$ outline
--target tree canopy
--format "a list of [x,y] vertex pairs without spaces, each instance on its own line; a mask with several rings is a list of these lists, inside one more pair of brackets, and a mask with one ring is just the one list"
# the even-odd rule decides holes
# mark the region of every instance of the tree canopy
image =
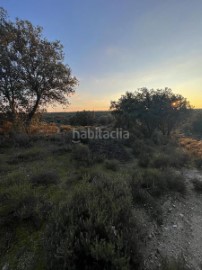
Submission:
[[176,126],[183,118],[182,118],[191,108],[189,102],[182,96],[178,94],[174,94],[171,89],[167,88],[164,89],[150,90],[146,88],[142,88],[135,92],[128,92],[124,95],[117,101],[111,101],[111,110],[118,122],[128,128],[135,127],[140,128],[150,137],[156,128],[161,131],[165,135],[170,135],[171,132]]
[[78,82],[76,78],[72,74],[70,67],[63,64],[64,60],[63,47],[59,41],[48,41],[42,34],[42,28],[38,26],[34,27],[30,21],[16,19],[13,23],[9,20],[4,9],[0,8],[0,13],[0,111],[9,114],[13,120],[20,114],[25,116],[26,122],[30,123],[37,110],[44,108],[48,105],[57,103],[67,105],[68,103],[68,96],[73,93]]

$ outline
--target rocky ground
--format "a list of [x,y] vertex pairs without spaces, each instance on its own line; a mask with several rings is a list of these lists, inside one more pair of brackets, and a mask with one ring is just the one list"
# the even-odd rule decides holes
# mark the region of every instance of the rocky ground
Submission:
[[144,265],[144,269],[147,270],[161,269],[161,264],[162,258],[177,258],[181,257],[187,264],[191,270],[202,270],[202,194],[197,193],[193,188],[192,179],[196,178],[202,180],[202,173],[196,170],[184,170],[183,173],[186,179],[187,191],[186,195],[183,196],[169,197],[167,199],[163,204],[164,221],[162,226],[158,228],[153,227],[150,232],[148,241],[146,247]]

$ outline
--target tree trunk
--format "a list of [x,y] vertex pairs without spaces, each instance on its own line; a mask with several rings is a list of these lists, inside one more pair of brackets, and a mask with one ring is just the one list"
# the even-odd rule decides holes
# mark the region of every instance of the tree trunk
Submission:
[[38,96],[36,101],[35,104],[30,112],[27,117],[26,124],[27,127],[29,127],[34,116],[38,108],[40,100],[40,97]]

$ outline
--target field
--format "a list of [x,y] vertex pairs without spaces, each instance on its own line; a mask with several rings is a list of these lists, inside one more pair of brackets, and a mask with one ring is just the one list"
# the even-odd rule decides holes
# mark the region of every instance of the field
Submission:
[[[192,171],[197,165],[200,170],[201,158],[199,150],[197,154],[187,145],[194,144],[198,150],[198,144],[192,139],[174,137],[170,139],[160,135],[147,140],[132,134],[128,140],[84,140],[77,144],[72,142],[72,126],[68,131],[60,128],[69,124],[68,119],[73,114],[45,114],[44,119],[48,122],[56,122],[48,124],[40,124],[38,129],[28,135],[21,133],[7,137],[1,136],[0,162],[0,268],[9,266],[9,269],[33,269],[37,270],[48,269],[64,269],[66,263],[79,270],[82,264],[84,269],[99,269],[99,265],[103,264],[102,269],[141,269],[142,265],[147,269],[152,269],[148,259],[151,254],[156,258],[153,262],[155,268],[158,263],[165,270],[171,264],[172,254],[166,249],[163,254],[156,254],[156,250],[148,251],[150,242],[156,245],[156,233],[161,234],[160,228],[166,224],[168,217],[164,206],[169,198],[170,203],[183,200],[190,191],[186,183],[187,175],[184,170]],[[110,132],[112,126],[108,125],[99,127]],[[175,264],[185,265],[180,259]],[[82,126],[76,126],[77,129],[82,130]],[[56,133],[53,127],[59,128]],[[102,116],[103,112],[96,115]]]

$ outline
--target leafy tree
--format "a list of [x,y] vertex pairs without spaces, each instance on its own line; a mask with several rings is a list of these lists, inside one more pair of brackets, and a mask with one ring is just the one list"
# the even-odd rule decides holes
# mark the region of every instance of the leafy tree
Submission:
[[67,105],[68,103],[68,95],[74,92],[74,88],[77,84],[77,79],[72,76],[70,68],[63,64],[64,57],[63,52],[63,48],[59,41],[50,42],[42,36],[42,28],[33,26],[29,21],[16,19],[14,23],[8,20],[5,10],[1,9],[0,16],[0,107],[2,111],[10,114],[13,120],[20,114],[24,116],[28,125],[38,110],[47,106],[48,105],[57,103]]
[[112,112],[117,120],[117,122],[123,125],[128,128],[134,127],[141,128],[147,135],[151,136],[156,129],[160,130],[164,135],[170,135],[171,132],[176,126],[182,120],[185,115],[191,108],[188,101],[183,97],[181,95],[175,94],[169,88],[153,90],[154,89],[141,88],[136,92],[132,93],[128,92],[124,95],[117,101],[112,101],[111,106]]

